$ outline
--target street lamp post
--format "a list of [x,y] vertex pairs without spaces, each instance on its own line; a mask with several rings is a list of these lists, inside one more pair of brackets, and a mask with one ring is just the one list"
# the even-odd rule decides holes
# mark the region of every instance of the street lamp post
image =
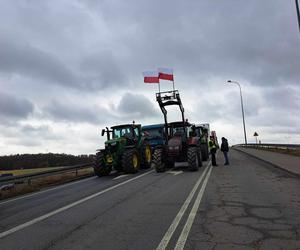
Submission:
[[241,107],[242,112],[243,124],[244,133],[245,143],[247,146],[247,141],[246,130],[245,126],[244,111],[243,105],[242,92],[241,87],[239,83],[240,82],[230,80],[226,81],[229,83],[233,83],[238,85],[240,90]]
[[299,33],[300,31],[300,14],[298,0],[295,0],[297,15],[298,23]]

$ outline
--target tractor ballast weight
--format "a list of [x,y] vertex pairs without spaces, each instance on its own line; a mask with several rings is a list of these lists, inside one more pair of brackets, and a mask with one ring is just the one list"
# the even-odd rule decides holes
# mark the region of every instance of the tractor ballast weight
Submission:
[[[178,90],[172,90],[174,91],[161,92],[156,94],[156,99],[164,116],[165,126],[165,144],[157,147],[156,148],[153,155],[153,164],[157,172],[162,172],[169,168],[174,166],[175,162],[188,162],[189,168],[191,170],[198,170],[198,168],[202,166],[202,162],[199,137],[197,137],[193,125],[186,121],[184,115],[184,110]],[[166,106],[173,106],[178,105],[181,113],[182,121],[168,123]]]
[[151,148],[146,138],[142,135],[141,125],[132,123],[134,124],[125,124],[111,127],[111,129],[107,128],[102,130],[102,135],[103,137],[106,133],[107,139],[105,142],[105,149],[97,150],[96,157],[94,164],[94,171],[97,176],[102,176],[109,175],[113,169],[119,172],[132,173],[139,171],[140,167],[147,168],[151,167],[151,163],[152,157]]

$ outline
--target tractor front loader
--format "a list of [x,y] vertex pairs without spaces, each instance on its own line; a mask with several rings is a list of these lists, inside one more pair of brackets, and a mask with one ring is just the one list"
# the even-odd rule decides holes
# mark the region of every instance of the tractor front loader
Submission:
[[[196,171],[202,166],[202,162],[200,144],[200,139],[201,138],[197,137],[194,125],[191,124],[185,120],[184,113],[184,109],[180,97],[178,90],[172,90],[174,91],[161,92],[157,93],[156,96],[157,101],[164,116],[165,126],[165,144],[156,147],[153,156],[153,164],[157,172],[164,172],[168,168],[173,168],[176,162],[187,162],[190,170]],[[167,111],[165,107],[175,105],[179,106],[182,118],[182,121],[168,123],[167,116]]]

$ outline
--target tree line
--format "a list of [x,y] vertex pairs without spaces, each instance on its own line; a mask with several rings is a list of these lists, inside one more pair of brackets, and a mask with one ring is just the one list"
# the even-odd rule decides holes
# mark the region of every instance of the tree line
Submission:
[[0,156],[0,170],[14,170],[18,169],[41,168],[48,167],[67,166],[81,164],[92,162],[94,158],[94,155],[82,155],[76,156],[68,154],[60,154],[49,153],[45,154],[20,154],[5,156]]

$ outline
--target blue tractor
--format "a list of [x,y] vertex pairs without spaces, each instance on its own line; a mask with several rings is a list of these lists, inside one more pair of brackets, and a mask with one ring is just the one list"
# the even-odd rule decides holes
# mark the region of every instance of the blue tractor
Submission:
[[152,124],[154,125],[150,125],[142,126],[142,130],[150,145],[153,151],[156,146],[163,145],[165,144],[165,125],[163,124]]

